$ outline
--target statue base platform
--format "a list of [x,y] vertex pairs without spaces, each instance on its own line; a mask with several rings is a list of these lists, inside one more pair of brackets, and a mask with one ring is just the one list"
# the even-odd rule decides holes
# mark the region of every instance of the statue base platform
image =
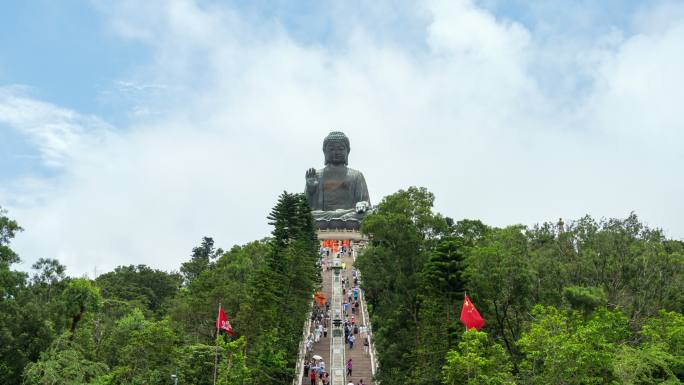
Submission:
[[317,238],[320,240],[344,240],[361,241],[365,241],[368,239],[362,235],[360,231],[356,230],[344,229],[326,229],[322,230],[317,230]]
[[342,215],[338,215],[338,212],[312,212],[314,219],[314,226],[319,230],[326,230],[330,229],[332,230],[339,229],[354,230],[358,231],[361,226],[361,221],[363,218],[363,214],[353,213],[349,213]]

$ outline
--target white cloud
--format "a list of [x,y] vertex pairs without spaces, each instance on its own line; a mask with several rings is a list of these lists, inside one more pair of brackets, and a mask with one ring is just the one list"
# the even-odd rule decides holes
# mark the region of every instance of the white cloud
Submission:
[[[7,102],[0,115],[12,117],[12,125],[36,136],[71,160],[60,177],[23,190],[26,195],[41,194],[40,202],[9,207],[25,229],[14,246],[28,262],[42,256],[58,257],[74,273],[109,270],[119,264],[142,263],[165,269],[176,269],[203,236],[212,236],[224,248],[268,235],[265,217],[282,190],[302,191],[305,169],[322,164],[321,141],[330,130],[344,130],[351,140],[350,166],[364,171],[373,202],[403,187],[423,185],[436,193],[438,210],[454,218],[478,218],[495,225],[575,218],[588,213],[597,216],[625,216],[633,209],[650,225],[664,227],[672,237],[684,238],[681,197],[684,193],[681,144],[683,119],[676,112],[684,87],[682,45],[684,21],[680,18],[668,21],[667,28],[630,34],[615,30],[573,50],[576,62],[550,83],[536,71],[552,61],[547,46],[522,24],[499,19],[468,1],[430,1],[406,25],[424,25],[412,38],[425,44],[398,44],[387,29],[370,27],[372,19],[338,24],[332,33],[343,38],[335,47],[298,42],[277,19],[255,21],[230,9],[197,5],[189,1],[171,1],[138,8],[139,2],[101,3],[118,34],[148,43],[156,58],[120,84],[156,84],[148,102],[158,113],[145,115],[121,134],[94,135],[99,141],[88,140],[92,119],[35,100],[21,99],[57,113],[41,113]],[[579,77],[590,77],[582,92],[559,99],[549,96],[548,84],[574,82]],[[57,142],[22,127],[51,127],[53,121],[68,128]],[[19,120],[20,111],[32,111]]]
[[[87,148],[91,148],[97,144],[98,138],[107,128],[106,124],[96,117],[86,116],[81,115],[76,112],[34,99],[26,95],[28,90],[22,87],[10,86],[8,87],[0,87],[0,122],[13,127],[29,137],[40,151],[44,162],[49,166],[56,167],[62,166],[75,155]],[[88,135],[84,134],[87,127]]]
[[475,7],[470,0],[457,0],[453,1],[441,0],[429,1],[428,8],[434,18],[428,29],[428,40],[433,50],[452,52],[457,55],[481,57],[483,60],[492,61],[503,59],[501,64],[508,64],[509,60],[519,56],[529,44],[529,33],[524,27],[516,23],[504,21],[497,21],[493,15],[482,9]]

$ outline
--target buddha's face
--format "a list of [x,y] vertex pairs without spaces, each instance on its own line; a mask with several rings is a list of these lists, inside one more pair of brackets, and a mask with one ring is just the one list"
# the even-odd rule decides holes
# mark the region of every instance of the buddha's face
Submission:
[[348,155],[349,152],[347,146],[342,142],[331,142],[326,145],[324,150],[325,158],[325,164],[341,165],[342,164],[347,165]]

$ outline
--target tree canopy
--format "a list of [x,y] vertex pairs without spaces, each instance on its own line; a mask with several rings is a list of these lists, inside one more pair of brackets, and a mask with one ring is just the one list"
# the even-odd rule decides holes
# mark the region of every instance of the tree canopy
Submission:
[[[649,228],[633,213],[622,219],[597,219],[587,216],[572,221],[498,227],[490,226],[477,219],[454,220],[434,211],[435,196],[425,188],[411,187],[385,197],[365,219],[361,229],[369,240],[354,264],[361,271],[379,362],[378,381],[391,385],[466,384],[678,384],[684,380],[684,241],[667,239],[661,230]],[[32,384],[169,384],[172,373],[183,384],[212,385],[214,363],[218,354],[217,384],[255,385],[292,383],[302,328],[311,305],[311,294],[321,285],[318,245],[310,209],[303,194],[282,193],[266,219],[273,229],[269,237],[224,250],[216,246],[212,237],[204,236],[179,265],[178,271],[163,271],[144,265],[119,266],[95,279],[69,277],[58,259],[40,258],[29,273],[13,270],[20,258],[9,245],[22,228],[0,208],[0,380],[7,385]],[[485,320],[484,329],[465,331],[458,318],[466,292]],[[214,323],[221,303],[236,333],[234,338],[216,330]]]
[[[434,196],[424,188],[411,187],[386,197],[363,223],[362,230],[371,240],[356,263],[363,273],[380,367],[378,377],[383,383],[402,384],[480,383],[485,384],[586,384],[627,383],[636,384],[677,383],[684,380],[682,369],[684,343],[680,337],[678,323],[684,308],[684,242],[666,239],[661,230],[646,227],[633,212],[624,219],[594,219],[588,216],[564,223],[544,223],[531,227],[516,225],[499,228],[486,225],[478,220],[466,219],[455,222],[433,211]],[[466,291],[487,323],[482,331],[465,333],[457,318]]]

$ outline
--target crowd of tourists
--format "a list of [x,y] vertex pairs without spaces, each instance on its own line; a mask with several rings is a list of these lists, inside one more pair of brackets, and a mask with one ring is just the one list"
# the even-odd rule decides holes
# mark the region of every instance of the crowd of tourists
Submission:
[[[335,317],[341,319],[343,328],[346,348],[351,352],[355,344],[362,343],[364,354],[369,355],[369,346],[368,327],[359,322],[359,318],[363,318],[361,314],[361,302],[363,293],[360,289],[360,276],[355,267],[351,267],[351,275],[345,262],[334,262],[341,266],[344,273],[341,278],[342,294],[343,294],[342,313],[336,312]],[[330,375],[326,370],[325,362],[322,357],[314,354],[314,346],[323,339],[328,339],[328,331],[331,326],[331,304],[329,298],[323,302],[315,302],[311,316],[311,330],[305,342],[306,352],[304,367],[304,378],[310,380],[311,385],[329,385]],[[332,247],[322,247],[320,251],[320,262],[323,269],[328,271],[333,264],[329,258],[332,254],[334,260],[343,256],[354,256],[352,249],[348,244],[340,244],[338,248],[334,243]],[[350,357],[346,364],[346,373],[349,380],[348,385],[354,385],[351,379],[353,372],[353,363]],[[357,385],[363,385],[363,379],[359,379]]]
[[312,331],[309,334],[305,343],[306,353],[306,357],[304,365],[304,376],[310,379],[312,385],[317,385],[317,379],[324,385],[328,385],[329,374],[326,370],[324,361],[322,357],[313,355],[314,345],[323,339],[328,338],[328,328],[330,324],[330,301],[326,300],[324,304],[316,303],[313,308],[311,316]]
[[324,361],[321,357],[320,359],[308,360],[305,361],[304,370],[304,377],[309,379],[311,381],[311,385],[317,385],[318,381],[323,385],[329,385],[329,374],[326,370],[326,366]]
[[[360,282],[358,272],[356,268],[352,266],[351,273],[351,278],[346,275],[342,277],[343,298],[344,333],[347,344],[347,348],[351,351],[354,347],[355,342],[359,339],[363,342],[364,354],[369,355],[369,339],[366,326],[358,322],[358,318],[361,318],[361,308],[360,304],[362,292],[359,286]],[[351,379],[353,372],[353,363],[352,358],[349,358],[346,365],[346,375],[349,380],[349,384],[354,385]],[[359,379],[358,385],[363,385],[363,379]]]
[[359,337],[363,343],[365,354],[369,354],[369,341],[366,326],[357,322],[357,320],[360,315],[360,294],[361,292],[359,287],[358,272],[355,268],[352,268],[352,275],[351,279],[343,276],[342,281],[344,300],[343,304],[344,330],[345,340],[350,350],[354,348],[354,344]]

